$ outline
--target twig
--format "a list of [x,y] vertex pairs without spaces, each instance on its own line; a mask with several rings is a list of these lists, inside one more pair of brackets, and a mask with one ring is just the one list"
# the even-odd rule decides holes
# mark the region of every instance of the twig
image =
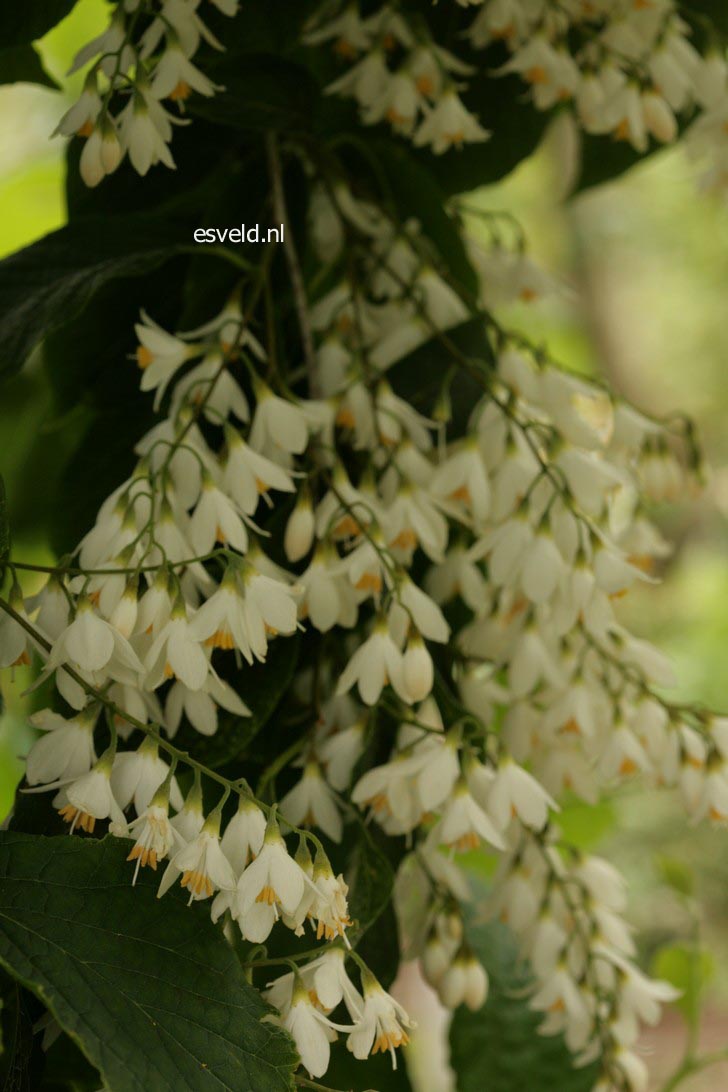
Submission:
[[313,398],[321,397],[321,392],[311,327],[309,321],[308,306],[300,263],[290,227],[283,186],[281,165],[276,134],[271,131],[266,134],[266,147],[272,190],[273,207],[275,219],[281,224],[283,232],[283,247],[289,269],[291,284],[301,337],[302,349],[308,377],[309,393]]

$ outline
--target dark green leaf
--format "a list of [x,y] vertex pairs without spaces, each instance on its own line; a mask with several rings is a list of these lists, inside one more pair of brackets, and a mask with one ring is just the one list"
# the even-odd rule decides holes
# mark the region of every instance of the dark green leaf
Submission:
[[704,19],[708,21],[721,35],[728,36],[728,8],[723,0],[692,0],[683,6],[683,14],[688,21],[704,34],[707,29]]
[[[429,416],[441,391],[450,358],[449,351],[436,336],[395,364],[388,374],[391,384],[399,395],[416,405],[419,410]],[[483,395],[483,387],[466,371],[459,368],[449,389],[452,414],[449,435],[456,436],[463,434],[472,410]],[[482,318],[475,318],[448,332],[446,338],[470,360],[479,362],[480,367],[487,368],[493,363],[493,353]]]
[[51,331],[79,312],[98,289],[116,278],[138,276],[160,266],[175,254],[190,248],[191,234],[186,224],[152,217],[130,216],[125,218],[91,217],[77,220],[0,263],[0,296],[3,300],[3,312],[0,318],[0,342],[4,345],[0,375],[20,368],[34,347]]
[[356,945],[359,953],[385,988],[390,985],[399,963],[398,927],[391,900],[394,880],[394,869],[401,854],[400,840],[389,839],[376,830],[365,825],[361,819],[357,819],[359,827],[349,859],[344,871],[349,887],[349,914],[364,934]]
[[281,637],[270,644],[265,664],[243,665],[235,671],[229,680],[254,715],[242,718],[221,712],[217,734],[210,737],[202,736],[190,726],[184,725],[175,739],[176,745],[191,751],[198,760],[213,768],[218,768],[243,756],[252,741],[271,717],[288,688],[296,668],[300,647],[300,638],[298,634],[288,637]]
[[64,18],[75,7],[76,0],[24,0],[24,2],[6,2],[0,5],[0,42],[6,47],[32,42],[40,38]]
[[33,1025],[38,1015],[34,1010],[41,1008],[33,996],[0,968],[0,1020],[2,1031],[2,1051],[0,1055],[0,1086],[4,1092],[34,1092],[40,1083],[43,1058],[38,1048],[40,1042],[33,1036]]
[[32,44],[24,44],[0,48],[0,84],[8,84],[23,82],[38,84],[53,88],[59,88],[56,82],[45,70],[38,54]]
[[365,931],[373,925],[388,903],[391,897],[394,878],[392,866],[380,843],[382,837],[358,820],[359,829],[346,872],[349,889],[349,910],[352,920],[356,920],[361,931]]
[[310,127],[313,104],[317,90],[312,77],[304,67],[274,55],[243,54],[232,52],[216,59],[206,72],[211,78],[226,89],[212,98],[196,97],[190,101],[189,108],[191,113],[227,128],[244,131],[263,131],[271,129],[287,132]]
[[118,840],[84,841],[68,837],[42,838],[6,832],[0,836],[0,918],[0,960],[14,976],[40,996],[103,1077],[111,1092],[221,1092],[281,1092],[292,1089],[295,1053],[287,1036],[269,1023],[260,1023],[267,1010],[258,994],[247,983],[234,952],[209,920],[209,905],[186,907],[176,892],[156,900],[157,877],[143,877],[133,889],[125,860],[129,846]]
[[456,1073],[458,1092],[481,1092],[486,1085],[489,1092],[513,1092],[517,1090],[546,1089],[561,1092],[590,1092],[595,1080],[593,1068],[574,1069],[572,1056],[559,1036],[540,1036],[537,1031],[541,1018],[529,1009],[525,993],[530,977],[523,963],[519,964],[515,945],[509,931],[498,922],[468,930],[468,939],[488,972],[490,983],[488,1000],[480,1011],[473,1013],[462,1007],[457,1010],[451,1026],[451,1063]]

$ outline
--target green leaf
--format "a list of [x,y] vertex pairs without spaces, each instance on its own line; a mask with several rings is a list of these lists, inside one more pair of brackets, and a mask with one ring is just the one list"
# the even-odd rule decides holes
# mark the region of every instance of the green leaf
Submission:
[[372,830],[357,816],[359,830],[349,861],[346,872],[349,885],[349,912],[352,920],[356,920],[361,932],[368,930],[376,921],[390,901],[394,879],[394,872],[382,845],[383,836]]
[[174,255],[190,248],[191,235],[187,224],[142,216],[121,217],[90,217],[77,220],[0,263],[0,296],[3,300],[3,313],[0,319],[0,342],[3,346],[3,359],[0,365],[0,375],[19,369],[33,349],[46,334],[79,313],[98,289],[117,278],[138,276],[160,266]]
[[[449,353],[437,337],[433,337],[397,363],[389,371],[388,378],[397,394],[411,402],[422,412],[429,416],[440,393],[446,376]],[[483,396],[484,388],[467,371],[459,370],[449,388],[452,416],[448,434],[455,437],[463,434],[473,408]],[[492,365],[494,358],[483,320],[476,318],[448,331],[446,337],[462,353],[485,369]]]
[[[366,825],[357,814],[358,831],[347,838],[353,845],[348,861],[343,869],[349,888],[349,911],[351,919],[358,924],[357,951],[386,989],[391,984],[400,961],[398,926],[392,903],[394,871],[402,855],[401,840],[388,838],[375,828]],[[334,857],[334,865],[338,869],[338,857]]]
[[656,977],[666,980],[681,991],[682,995],[675,1003],[691,1026],[697,1026],[703,992],[715,973],[715,961],[712,953],[702,946],[683,943],[666,945],[657,952],[653,961],[652,971]]
[[253,713],[252,717],[240,717],[221,713],[217,733],[209,737],[202,736],[189,725],[182,726],[175,740],[175,745],[192,752],[197,760],[216,769],[243,756],[251,742],[268,721],[284,696],[294,675],[300,651],[300,635],[296,635],[278,638],[271,643],[265,663],[252,665],[244,664],[228,679]]
[[0,84],[8,84],[23,82],[38,84],[57,89],[58,84],[45,70],[36,49],[29,43],[19,45],[0,48]]
[[723,0],[690,0],[689,4],[684,5],[684,15],[689,21],[703,31],[707,30],[704,20],[711,24],[720,35],[728,36],[728,9]]
[[24,2],[8,2],[0,5],[0,42],[6,47],[29,43],[40,38],[64,18],[75,7],[76,0],[24,0]]
[[529,1009],[525,992],[531,980],[518,955],[512,936],[499,922],[469,929],[467,936],[488,973],[490,981],[489,996],[483,1008],[475,1014],[462,1007],[456,1011],[450,1031],[451,1063],[457,1076],[457,1092],[481,1092],[486,1085],[489,1092],[513,1092],[517,1090],[546,1089],[562,1092],[590,1092],[595,1080],[593,1068],[574,1069],[572,1056],[559,1036],[540,1036],[537,1029],[542,1018]]
[[259,995],[248,985],[234,951],[209,919],[209,905],[186,906],[176,892],[156,900],[157,877],[142,876],[134,889],[125,859],[130,845],[119,840],[87,841],[68,837],[45,838],[5,832],[0,837],[0,960],[10,973],[39,996],[101,1074],[110,1092],[222,1092],[281,1092],[292,1089],[296,1054],[286,1033],[262,1019],[267,1010]]
[[694,873],[687,863],[679,859],[662,856],[656,862],[661,880],[675,891],[686,897],[692,896],[695,888],[695,877]]
[[309,128],[317,89],[311,74],[300,65],[274,55],[229,53],[217,58],[206,70],[207,75],[226,89],[212,98],[196,97],[189,102],[190,112],[217,124],[234,130],[263,132],[270,129],[287,132]]

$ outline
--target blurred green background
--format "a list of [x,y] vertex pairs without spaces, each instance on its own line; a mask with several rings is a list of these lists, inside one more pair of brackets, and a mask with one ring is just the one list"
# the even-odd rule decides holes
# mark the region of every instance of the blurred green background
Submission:
[[[478,192],[471,200],[487,209],[509,209],[523,222],[533,255],[572,290],[516,309],[507,319],[547,344],[569,366],[604,375],[617,391],[655,413],[684,410],[698,421],[712,473],[704,493],[659,516],[664,531],[679,547],[660,588],[634,593],[624,607],[627,623],[662,646],[674,659],[680,680],[680,697],[728,710],[728,566],[726,562],[728,493],[728,326],[724,318],[728,279],[728,207],[698,190],[698,173],[679,149],[661,153],[612,184],[564,202],[570,172],[563,127],[558,124],[539,152],[504,183]],[[639,788],[624,790],[612,805],[567,808],[563,823],[570,838],[613,857],[630,879],[632,916],[647,964],[688,987],[688,1008],[703,985],[702,1043],[713,1050],[728,1043],[728,833],[687,826],[678,800]],[[0,256],[4,256],[64,224],[63,140],[48,138],[81,81],[64,77],[76,47],[104,28],[105,0],[81,0],[71,15],[40,44],[46,67],[63,86],[63,93],[26,85],[0,87]],[[0,398],[0,449],[12,510],[32,511],[33,497],[19,494],[20,475],[38,431],[54,443],[49,398],[38,362],[33,361]],[[17,758],[29,743],[22,671],[13,686],[2,685],[7,705],[0,721],[0,817],[8,812],[21,767]],[[684,1034],[679,1013],[673,1011],[644,1042],[657,1089],[679,1054]],[[728,1088],[728,1066],[716,1066],[679,1086],[693,1092]],[[33,522],[25,518],[15,539],[15,552],[27,560],[49,558],[47,546],[21,529]]]

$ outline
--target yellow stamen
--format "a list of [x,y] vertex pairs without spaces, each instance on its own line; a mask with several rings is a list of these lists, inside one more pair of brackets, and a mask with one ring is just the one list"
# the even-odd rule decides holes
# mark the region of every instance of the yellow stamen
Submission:
[[132,849],[126,860],[129,861],[140,859],[142,867],[150,866],[156,872],[158,860],[157,854],[155,850],[145,848],[137,844]]
[[334,530],[335,535],[345,537],[354,537],[361,533],[361,526],[351,515],[347,514],[338,522]]
[[168,98],[174,101],[183,101],[190,97],[192,90],[190,86],[184,81],[180,81],[169,95]]
[[272,906],[278,902],[278,899],[275,890],[269,885],[265,885],[256,897],[256,902],[266,903],[267,905]]
[[470,831],[460,837],[455,844],[457,849],[462,852],[477,849],[480,843],[480,840],[476,832]]
[[390,544],[391,546],[403,549],[415,548],[418,541],[416,533],[411,528],[405,528],[400,532]]
[[181,886],[185,887],[197,896],[201,896],[204,892],[207,897],[210,897],[213,893],[214,888],[212,882],[206,874],[195,870],[184,872],[181,881]]
[[535,65],[524,73],[526,80],[532,84],[543,84],[548,83],[548,75],[544,67],[539,65]]
[[355,586],[357,590],[369,592],[377,594],[382,590],[382,579],[380,573],[365,572],[357,582]]
[[223,626],[205,640],[204,644],[209,647],[230,650],[234,649],[234,640],[232,634],[227,626]]
[[142,370],[146,369],[154,360],[154,355],[145,345],[139,345],[136,351],[136,357],[138,365]]
[[87,813],[80,811],[69,803],[59,810],[59,814],[64,821],[73,825],[73,829],[81,829],[89,833],[93,833],[96,821],[95,817]]

